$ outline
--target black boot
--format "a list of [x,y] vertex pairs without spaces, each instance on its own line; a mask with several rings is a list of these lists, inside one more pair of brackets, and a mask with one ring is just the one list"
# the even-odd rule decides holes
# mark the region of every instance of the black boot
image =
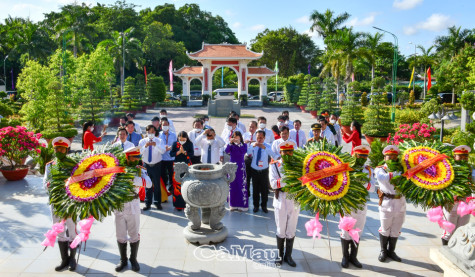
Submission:
[[120,272],[125,268],[126,268],[128,264],[127,251],[127,243],[122,243],[118,242],[118,246],[120,255],[120,261],[117,265],[115,269],[116,272]]
[[349,258],[350,260],[349,251],[349,245],[351,241],[350,240],[346,240],[342,238],[339,239],[341,239],[342,251],[343,256],[342,259],[341,266],[344,268],[348,268],[349,266]]
[[354,266],[358,268],[362,268],[362,264],[357,260],[357,256],[359,245],[359,244],[353,241],[350,241],[351,250],[350,259],[349,258],[350,263],[354,265]]
[[275,262],[277,266],[281,266],[282,264],[283,259],[284,255],[284,247],[285,239],[280,237],[276,236],[277,242],[278,253],[278,257],[277,257]]
[[294,239],[294,238],[290,239],[286,239],[285,253],[284,257],[284,261],[292,267],[296,267],[296,263],[294,261],[291,256],[292,254]]
[[69,246],[70,255],[69,256],[69,270],[71,271],[75,271],[77,264],[75,256],[76,254],[77,247],[81,247],[79,244],[76,248],[72,248]]
[[389,237],[389,243],[388,252],[388,256],[395,261],[400,262],[402,261],[400,257],[399,258],[395,252],[396,245],[398,238],[396,237]]
[[380,235],[380,245],[381,249],[380,254],[378,258],[378,259],[380,262],[384,262],[386,259],[388,255],[388,250],[387,248],[389,237],[385,236],[384,237],[381,233]]
[[138,262],[137,261],[137,256],[139,244],[140,241],[138,241],[134,243],[130,243],[131,252],[129,260],[131,264],[132,270],[136,272],[140,271],[140,266]]
[[68,267],[69,263],[69,256],[68,254],[69,242],[65,241],[58,241],[59,251],[60,249],[61,260],[61,264],[59,264],[56,268],[55,266],[55,271],[60,271]]
[[442,239],[442,244],[443,246],[448,245],[448,240],[442,238],[441,241]]

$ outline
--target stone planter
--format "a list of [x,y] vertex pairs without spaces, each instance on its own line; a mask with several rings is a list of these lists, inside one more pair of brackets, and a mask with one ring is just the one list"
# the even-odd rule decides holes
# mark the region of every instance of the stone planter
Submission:
[[4,167],[0,168],[0,172],[2,172],[3,176],[9,181],[16,181],[24,179],[28,173],[29,169],[29,167],[27,166],[17,166],[19,167],[15,167],[12,171],[10,167]]
[[[183,198],[186,203],[185,214],[190,221],[188,225],[184,230],[184,235],[187,240],[192,243],[205,244],[216,243],[224,241],[228,233],[226,227],[220,222],[226,212],[225,205],[229,192],[229,183],[233,181],[235,177],[235,173],[237,169],[237,165],[233,163],[227,163],[223,165],[209,164],[200,164],[189,166],[184,163],[175,163],[174,168],[176,181],[182,184],[181,190]],[[209,226],[202,226],[202,224],[209,225]]]
[[379,139],[381,142],[385,142],[387,140],[387,136],[385,137],[377,137],[375,136],[373,137],[365,134],[365,138],[366,140],[369,144],[370,146],[371,144],[375,139]]
[[345,133],[351,134],[352,132],[349,125],[348,126],[346,125],[341,125],[341,128],[344,134]]
[[312,117],[313,118],[317,118],[318,116],[318,111],[310,111],[310,113]]
[[300,108],[302,113],[306,113],[306,109],[305,111],[306,105],[301,105]]
[[108,125],[110,127],[118,127],[120,124],[120,117],[112,117],[110,120],[110,121]]

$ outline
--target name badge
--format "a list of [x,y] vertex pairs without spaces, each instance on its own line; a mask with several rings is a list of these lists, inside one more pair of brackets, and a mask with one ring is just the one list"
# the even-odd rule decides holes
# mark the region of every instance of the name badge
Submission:
[[263,161],[262,160],[258,162],[258,167],[263,167]]
[[199,149],[200,148],[196,147],[195,146],[194,151],[199,151]]

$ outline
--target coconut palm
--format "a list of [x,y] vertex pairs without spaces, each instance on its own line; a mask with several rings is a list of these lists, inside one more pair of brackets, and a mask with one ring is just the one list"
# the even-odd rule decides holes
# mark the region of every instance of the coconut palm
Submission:
[[[380,46],[383,35],[382,33],[377,32],[373,35],[369,34],[365,34],[365,37],[364,46],[366,50],[367,54],[366,56],[367,60],[371,65],[371,81],[375,80],[374,79],[375,68],[377,56],[379,55],[380,51],[379,46]],[[371,82],[371,92],[373,92],[373,82]]]
[[351,15],[345,12],[334,17],[334,12],[328,9],[324,12],[326,13],[321,13],[316,10],[313,11],[310,18],[313,22],[310,30],[315,31],[321,36],[325,39],[327,37],[335,33],[340,27]]
[[469,42],[473,39],[471,35],[472,35],[472,31],[465,29],[461,30],[461,26],[457,28],[456,25],[448,28],[448,36],[438,36],[435,41],[436,45],[436,49],[437,51],[443,59],[452,59],[458,52],[461,49],[465,46],[465,43]]

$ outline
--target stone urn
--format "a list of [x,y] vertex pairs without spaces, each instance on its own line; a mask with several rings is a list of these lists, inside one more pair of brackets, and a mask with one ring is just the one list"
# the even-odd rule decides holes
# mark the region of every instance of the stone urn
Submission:
[[208,164],[198,164],[189,166],[184,163],[175,163],[174,168],[177,182],[182,183],[181,190],[183,198],[186,203],[185,214],[190,221],[188,225],[184,230],[184,235],[187,240],[192,243],[205,244],[223,242],[228,234],[227,228],[220,222],[226,212],[225,205],[229,192],[229,184],[234,180],[237,167],[236,163],[225,163],[224,165]]

